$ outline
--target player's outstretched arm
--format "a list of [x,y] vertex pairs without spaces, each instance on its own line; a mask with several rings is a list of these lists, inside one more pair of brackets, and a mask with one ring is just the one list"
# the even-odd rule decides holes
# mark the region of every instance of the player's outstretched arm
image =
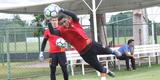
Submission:
[[53,28],[52,24],[49,22],[48,23],[48,27],[51,34],[55,35],[60,36],[60,31],[57,29]]
[[48,38],[44,38],[42,42],[41,48],[41,52],[42,50],[44,53],[44,49],[45,49]]
[[60,12],[62,12],[62,13],[67,15],[71,17],[74,21],[78,22],[79,20],[79,19],[76,14],[72,12],[67,10],[61,9]]

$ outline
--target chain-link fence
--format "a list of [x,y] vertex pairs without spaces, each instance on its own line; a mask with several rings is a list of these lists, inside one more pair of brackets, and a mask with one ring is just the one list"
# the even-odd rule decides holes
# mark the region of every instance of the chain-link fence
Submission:
[[[28,80],[32,80],[33,77],[45,76],[49,76],[49,66],[47,60],[45,62],[41,63],[38,61],[38,56],[42,39],[42,35],[41,35],[38,37],[35,36],[35,32],[39,29],[38,28],[28,27],[21,27],[19,28],[0,28],[0,80],[24,80],[30,78],[32,78]],[[133,36],[132,31],[133,30],[131,26],[114,26],[114,31],[113,29],[112,31],[113,27],[111,26],[107,26],[107,31],[108,41],[112,40],[113,36],[114,35],[116,44],[122,44],[126,42],[129,38]],[[91,35],[91,31],[89,26],[86,27],[86,32],[87,32],[90,37]],[[158,25],[156,31],[158,36],[159,33],[159,31],[160,27]],[[46,50],[47,53],[48,48],[48,44],[45,50]],[[48,55],[49,54],[45,54],[46,59]],[[114,32],[114,34],[113,34],[112,33],[113,30]],[[61,72],[60,70],[59,72]]]
[[[114,38],[114,44],[117,45],[123,45],[124,43],[128,43],[126,42],[131,38],[133,38],[133,26],[119,25],[115,24],[117,25],[113,24],[115,25],[107,25],[107,38],[108,42],[113,41]],[[151,23],[149,24],[148,25],[148,35],[145,36],[148,36],[148,44],[152,44],[152,39],[154,36],[155,42],[156,43],[160,44],[158,43],[160,43],[160,39],[158,38],[160,38],[159,34],[160,36],[160,27],[159,23],[154,23],[153,27],[154,29],[154,33],[153,31],[154,35],[152,33],[152,25],[151,27],[152,23]],[[142,25],[144,24],[140,24],[138,25]]]
[[[37,28],[1,28],[0,31],[0,80],[22,79],[28,77],[32,77],[40,75],[49,75],[48,68],[48,64],[44,62],[45,63],[39,63],[38,59],[38,55],[40,48],[40,44],[42,40],[42,37],[35,37],[35,35],[34,35],[37,30]],[[46,51],[48,47],[49,46],[47,46]],[[46,56],[47,58],[47,55]]]

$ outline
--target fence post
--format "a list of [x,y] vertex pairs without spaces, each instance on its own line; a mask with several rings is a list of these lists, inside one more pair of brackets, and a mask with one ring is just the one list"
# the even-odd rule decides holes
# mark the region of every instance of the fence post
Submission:
[[[28,47],[27,40],[25,40],[25,44],[26,54],[25,52],[26,56],[26,60],[25,58],[26,61],[29,60],[28,53]],[[27,33],[27,28],[24,28],[25,32],[25,38],[27,38],[27,34],[26,31]]]
[[9,46],[9,30],[8,32],[9,29],[7,27],[6,32],[6,37],[7,49],[6,54],[7,52],[7,63],[8,75],[8,80],[11,80],[12,76],[11,78],[11,68],[10,59]]
[[[4,57],[3,46],[3,42],[4,44],[3,40],[1,40],[0,45],[0,64],[1,62],[3,66],[4,64]],[[3,37],[0,38],[3,39]]]
[[3,35],[3,40],[1,44],[1,52],[0,50],[1,53],[2,63],[3,67],[5,62],[5,57],[4,52],[5,54],[4,50],[5,38]]
[[[156,23],[152,23],[154,27],[155,32],[154,30],[154,36],[155,44],[159,43],[157,41],[157,27]],[[158,56],[156,56],[156,64],[158,64],[159,63],[158,58]],[[157,55],[158,55],[158,53],[154,53]]]
[[4,64],[3,63],[3,59],[2,50],[2,43],[0,41],[0,63]]

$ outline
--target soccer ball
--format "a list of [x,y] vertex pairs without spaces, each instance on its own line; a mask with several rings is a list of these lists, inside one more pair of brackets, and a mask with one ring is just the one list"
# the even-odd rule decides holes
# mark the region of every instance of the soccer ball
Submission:
[[63,38],[58,38],[56,41],[56,45],[60,47],[61,48],[62,48],[66,47],[67,43],[66,42]]
[[45,18],[49,20],[50,19],[57,16],[59,12],[61,9],[58,5],[54,4],[52,4],[48,6],[44,9],[44,14]]

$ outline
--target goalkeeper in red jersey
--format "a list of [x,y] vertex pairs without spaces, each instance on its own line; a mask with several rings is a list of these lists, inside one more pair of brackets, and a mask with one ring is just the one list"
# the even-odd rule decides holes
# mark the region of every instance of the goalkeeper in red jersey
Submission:
[[106,75],[106,73],[110,76],[115,77],[115,74],[113,72],[106,68],[101,65],[97,58],[97,55],[102,54],[115,54],[116,56],[118,55],[114,53],[111,49],[107,47],[105,48],[100,44],[94,41],[88,37],[84,30],[79,22],[79,20],[76,14],[73,13],[73,12],[62,9],[59,12],[58,23],[59,25],[59,29],[54,29],[50,23],[51,22],[48,22],[48,26],[51,33],[52,34],[60,36],[73,46],[79,53],[82,58],[92,67],[100,72],[102,76],[105,75]]

